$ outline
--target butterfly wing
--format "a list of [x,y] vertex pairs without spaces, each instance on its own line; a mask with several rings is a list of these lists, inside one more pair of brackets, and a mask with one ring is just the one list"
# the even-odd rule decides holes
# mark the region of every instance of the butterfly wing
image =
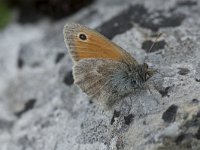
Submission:
[[111,108],[115,102],[121,99],[124,95],[120,89],[119,91],[119,86],[115,86],[112,76],[116,76],[116,72],[124,69],[123,63],[118,62],[110,60],[98,59],[83,59],[78,62],[78,63],[74,65],[73,72],[75,82],[82,90],[84,92],[90,97],[97,101],[97,103],[101,104],[107,108]]
[[88,28],[78,24],[66,24],[64,28],[64,37],[66,45],[71,55],[74,62],[73,74],[75,82],[87,95],[91,97],[96,99],[99,103],[104,104],[109,107],[110,107],[118,100],[124,95],[118,87],[120,86],[113,85],[112,81],[116,76],[116,71],[121,71],[125,68],[130,64],[130,65],[134,66],[138,64],[136,60],[127,52],[117,45],[110,41],[102,35]]
[[72,24],[66,24],[63,31],[64,33],[64,39],[67,47],[71,55],[74,62],[77,62],[82,59],[89,58],[95,58],[110,59],[116,61],[124,62],[129,64],[136,65],[137,61],[127,52],[117,45],[109,40],[105,37],[97,32],[86,27],[78,24],[74,24],[70,23]]

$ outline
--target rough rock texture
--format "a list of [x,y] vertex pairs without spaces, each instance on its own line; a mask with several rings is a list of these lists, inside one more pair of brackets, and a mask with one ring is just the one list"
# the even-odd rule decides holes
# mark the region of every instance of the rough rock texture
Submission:
[[[42,21],[36,24],[22,25],[12,22],[5,30],[0,32],[0,129],[0,149],[3,150],[169,150],[173,149],[180,150],[200,150],[200,144],[200,34],[200,2],[192,0],[138,0],[133,2],[129,1],[111,0],[99,0],[71,17],[58,22],[53,23],[48,21]],[[149,90],[139,90],[130,96],[125,98],[110,111],[106,111],[101,107],[92,102],[79,88],[73,85],[73,78],[71,74],[72,63],[64,44],[62,32],[63,27],[66,22],[77,22],[96,29],[107,36],[128,51],[140,62],[146,62],[152,67],[157,69],[158,73],[148,82]],[[151,51],[148,51],[159,32],[163,34],[155,44]]]

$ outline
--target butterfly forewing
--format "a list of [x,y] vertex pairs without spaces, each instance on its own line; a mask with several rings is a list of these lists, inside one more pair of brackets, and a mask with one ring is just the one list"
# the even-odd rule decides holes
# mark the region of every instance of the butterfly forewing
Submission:
[[73,60],[76,62],[82,59],[91,58],[95,58],[110,59],[112,60],[124,62],[129,64],[136,65],[137,61],[128,53],[120,47],[107,39],[107,38],[100,34],[84,26],[77,24],[66,24],[64,28],[64,37],[66,45],[71,55]]

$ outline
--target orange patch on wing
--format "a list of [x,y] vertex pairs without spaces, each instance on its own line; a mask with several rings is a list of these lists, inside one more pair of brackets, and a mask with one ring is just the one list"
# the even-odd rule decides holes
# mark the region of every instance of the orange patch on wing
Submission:
[[125,62],[132,65],[136,65],[137,61],[127,52],[117,45],[99,33],[95,31],[81,25],[77,24],[66,24],[64,28],[64,36],[66,45],[71,55],[74,62],[76,62],[82,59],[92,58],[97,59],[110,59],[116,61]]
[[[124,57],[120,47],[119,47],[113,43],[98,35],[94,33],[88,33],[85,31],[84,31],[87,36],[87,40],[83,41],[82,41],[77,37],[75,37],[74,43],[75,47],[73,56],[76,58],[76,61],[87,58],[99,58],[117,60],[122,60],[123,58]],[[91,34],[95,34],[96,35],[91,35]]]

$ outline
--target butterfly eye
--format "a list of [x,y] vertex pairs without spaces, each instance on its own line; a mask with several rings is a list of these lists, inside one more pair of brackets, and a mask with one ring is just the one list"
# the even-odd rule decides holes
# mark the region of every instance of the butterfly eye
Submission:
[[135,86],[137,82],[134,80],[132,80],[131,83],[132,86]]
[[87,36],[85,34],[81,33],[79,36],[80,39],[84,41],[87,40]]

